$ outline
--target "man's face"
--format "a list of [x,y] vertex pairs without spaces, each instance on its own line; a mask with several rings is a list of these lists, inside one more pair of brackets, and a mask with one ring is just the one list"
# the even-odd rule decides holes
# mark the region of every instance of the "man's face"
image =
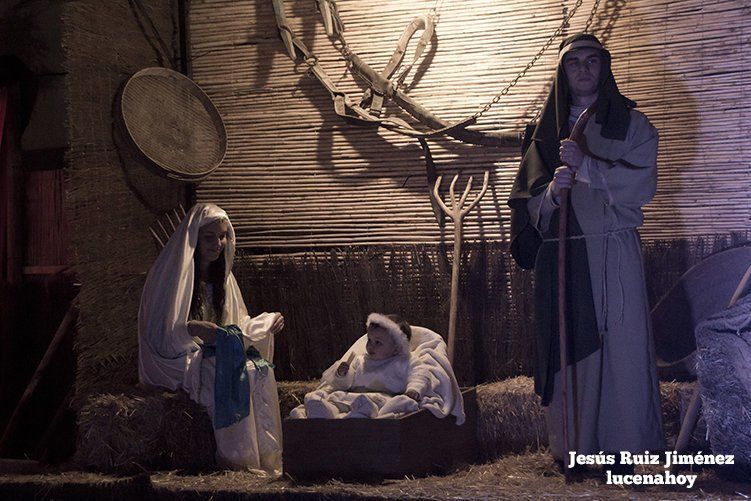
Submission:
[[585,47],[571,51],[564,56],[563,64],[571,93],[574,98],[584,98],[596,95],[599,89],[599,82],[602,63],[602,57],[598,49]]

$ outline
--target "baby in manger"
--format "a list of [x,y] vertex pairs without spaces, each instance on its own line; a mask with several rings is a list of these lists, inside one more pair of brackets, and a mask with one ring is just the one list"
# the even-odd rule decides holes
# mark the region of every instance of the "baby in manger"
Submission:
[[458,425],[464,421],[463,402],[454,374],[446,355],[446,345],[440,335],[423,327],[411,326],[398,316],[370,313],[366,323],[366,335],[362,337],[336,362],[323,373],[320,386],[305,396],[305,402],[292,411],[290,418],[390,418],[399,416],[425,407],[438,417],[444,417],[450,414],[456,416]]

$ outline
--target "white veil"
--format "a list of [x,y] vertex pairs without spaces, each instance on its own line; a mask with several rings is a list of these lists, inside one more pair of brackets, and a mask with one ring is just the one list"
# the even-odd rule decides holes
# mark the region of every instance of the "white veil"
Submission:
[[[139,379],[143,384],[162,387],[174,391],[182,388],[192,399],[205,407],[213,419],[215,358],[203,359],[203,353],[188,333],[187,325],[193,292],[194,270],[194,257],[200,228],[219,219],[226,219],[229,226],[224,252],[225,264],[225,298],[222,325],[235,324],[242,330],[245,349],[252,345],[269,361],[273,360],[274,336],[270,331],[276,314],[262,313],[254,318],[249,316],[237,282],[231,271],[235,252],[235,233],[226,213],[214,204],[197,204],[191,209],[164,248],[149,272],[141,298],[138,327],[139,335]],[[234,468],[261,470],[273,475],[281,475],[281,426],[276,383],[272,367],[267,374],[260,374],[249,361],[247,369],[251,387],[251,408],[248,416],[227,427],[215,430],[218,463]]]
[[230,225],[224,250],[227,302],[235,292],[230,285],[237,287],[234,279],[230,280],[235,248],[235,236],[233,228],[225,211],[213,204],[197,204],[190,210],[164,248],[149,272],[141,298],[138,321],[139,349],[139,380],[148,385],[164,387],[174,391],[181,386],[190,354],[198,349],[188,332],[187,327],[194,280],[194,256],[200,227],[224,218]]

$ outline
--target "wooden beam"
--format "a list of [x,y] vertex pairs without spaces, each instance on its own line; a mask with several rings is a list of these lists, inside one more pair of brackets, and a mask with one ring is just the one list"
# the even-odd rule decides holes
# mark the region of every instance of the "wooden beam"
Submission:
[[0,456],[6,452],[7,446],[20,418],[37,386],[57,351],[71,329],[70,328],[74,322],[78,311],[78,302],[76,297],[73,301],[57,330],[49,346],[12,414],[0,439]]

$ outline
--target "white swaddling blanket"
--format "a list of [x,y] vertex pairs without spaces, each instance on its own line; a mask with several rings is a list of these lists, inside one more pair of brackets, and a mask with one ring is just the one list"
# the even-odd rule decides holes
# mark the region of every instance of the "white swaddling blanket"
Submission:
[[[424,408],[437,417],[455,416],[457,425],[464,424],[465,418],[462,395],[447,356],[446,344],[440,335],[424,327],[412,326],[411,352],[409,357],[399,356],[392,357],[371,373],[377,376],[369,378],[376,383],[372,389],[380,389],[377,384],[383,385],[391,392],[403,392],[406,388],[418,390],[421,396],[418,403],[403,394],[395,395],[377,391],[366,392],[338,390],[333,376],[341,361],[356,359],[349,371],[356,370],[355,365],[366,352],[367,334],[357,340],[343,356],[324,372],[321,384],[318,389],[307,394],[305,398],[306,403],[294,408],[290,418],[324,417],[335,418],[392,418]],[[367,376],[359,376],[358,381],[368,380]],[[323,411],[308,414],[310,409]]]

